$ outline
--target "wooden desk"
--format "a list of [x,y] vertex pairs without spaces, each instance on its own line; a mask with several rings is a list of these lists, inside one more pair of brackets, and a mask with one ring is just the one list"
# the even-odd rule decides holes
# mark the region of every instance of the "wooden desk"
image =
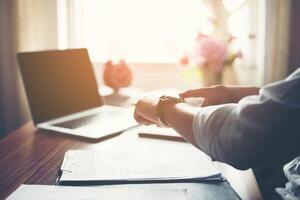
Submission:
[[[111,139],[96,143],[85,141],[72,137],[67,136],[60,134],[47,133],[44,131],[38,130],[33,126],[32,122],[28,122],[23,126],[0,141],[0,199],[5,198],[23,183],[30,184],[54,184],[65,152],[69,149],[97,149],[95,150],[106,149],[125,148],[136,143],[146,142],[158,143],[162,141],[139,138],[136,133],[126,132],[119,136]],[[249,199],[253,200],[262,198],[258,188],[256,181],[251,170],[245,171],[238,171],[227,165],[222,164],[218,164],[222,172],[235,190],[243,199]]]

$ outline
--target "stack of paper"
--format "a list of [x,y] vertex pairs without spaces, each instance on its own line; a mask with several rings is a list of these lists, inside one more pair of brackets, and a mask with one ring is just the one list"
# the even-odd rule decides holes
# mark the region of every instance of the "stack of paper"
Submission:
[[197,149],[193,149],[188,152],[170,152],[166,151],[162,152],[153,149],[153,151],[137,152],[130,154],[126,151],[123,155],[119,153],[107,152],[84,150],[71,150],[67,151],[61,168],[62,173],[59,182],[62,185],[84,185],[105,184],[137,182],[160,182],[193,181],[218,180],[223,180],[220,172],[215,167],[209,158],[203,153]]
[[59,186],[32,185],[21,185],[16,191],[7,198],[7,200],[118,200],[122,199],[139,200],[143,199],[148,200],[164,200],[168,199],[177,200],[187,200],[187,190],[183,189],[163,189],[153,188],[121,187],[81,187]]

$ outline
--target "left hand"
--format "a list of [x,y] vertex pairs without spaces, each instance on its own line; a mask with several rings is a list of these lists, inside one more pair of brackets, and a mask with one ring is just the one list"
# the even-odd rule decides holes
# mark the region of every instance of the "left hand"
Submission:
[[156,110],[157,105],[159,101],[160,100],[156,97],[148,96],[150,97],[146,97],[138,101],[135,108],[134,117],[137,122],[141,124],[147,125],[156,124],[158,125],[159,124],[157,115]]

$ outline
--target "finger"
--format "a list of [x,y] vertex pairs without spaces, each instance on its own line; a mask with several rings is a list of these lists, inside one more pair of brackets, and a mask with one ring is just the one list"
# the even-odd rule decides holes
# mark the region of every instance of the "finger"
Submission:
[[193,97],[206,97],[212,93],[208,90],[210,89],[204,88],[200,88],[202,89],[188,90],[184,92],[179,94],[180,96],[180,97],[184,98]]
[[157,123],[150,121],[146,119],[142,119],[142,122],[141,120],[139,124],[146,125],[152,125]]
[[149,125],[155,123],[151,121],[146,118],[142,117],[144,116],[136,115],[135,113],[134,117],[136,121],[140,124],[142,124]]
[[210,102],[208,99],[204,99],[201,105],[201,107],[206,107],[212,104]]
[[205,99],[204,99],[201,105],[201,107],[205,107],[220,104],[218,102],[212,99],[207,98]]
[[146,125],[147,126],[155,124],[156,123],[150,122],[143,122],[142,125]]

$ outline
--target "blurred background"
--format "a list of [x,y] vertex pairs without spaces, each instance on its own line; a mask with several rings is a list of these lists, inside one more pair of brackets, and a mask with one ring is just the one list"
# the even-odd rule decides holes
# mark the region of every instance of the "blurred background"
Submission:
[[300,1],[294,0],[25,0],[0,0],[0,138],[4,136],[30,119],[24,88],[20,76],[15,53],[22,51],[33,51],[55,49],[80,48],[87,48],[94,66],[96,76],[100,87],[104,86],[103,75],[103,64],[110,60],[117,61],[121,59],[125,60],[131,71],[133,77],[130,87],[137,88],[147,91],[165,88],[174,88],[183,89],[220,84],[249,85],[261,86],[284,78],[298,67],[300,63],[300,42],[298,37],[300,33],[300,28],[297,24],[300,20]]

